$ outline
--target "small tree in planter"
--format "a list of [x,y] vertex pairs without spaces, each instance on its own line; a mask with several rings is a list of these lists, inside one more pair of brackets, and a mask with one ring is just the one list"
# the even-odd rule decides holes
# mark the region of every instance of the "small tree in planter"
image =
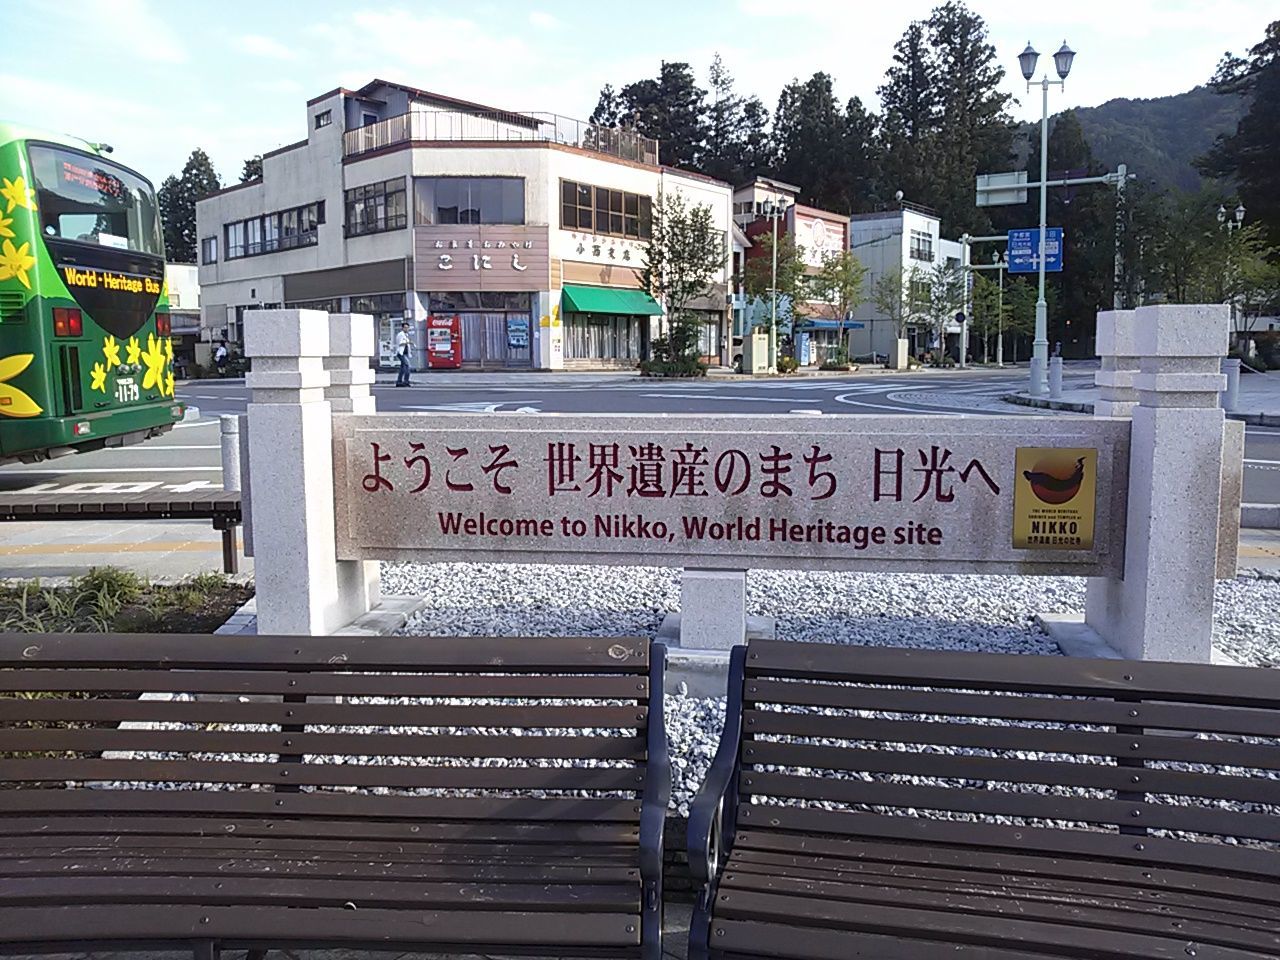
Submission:
[[808,286],[812,300],[825,304],[825,311],[834,315],[830,318],[838,321],[838,345],[836,361],[842,366],[848,366],[849,349],[845,339],[845,319],[865,301],[864,287],[868,270],[851,251],[843,251],[824,254],[818,273],[808,278]]
[[660,323],[660,339],[651,345],[651,359],[641,365],[643,373],[662,376],[695,376],[704,374],[706,369],[698,357],[699,317],[688,309],[688,303],[710,292],[713,280],[724,267],[727,257],[725,233],[714,226],[710,205],[689,205],[682,194],[663,191],[653,204],[650,237],[643,256],[642,281],[648,292],[662,305],[669,322],[664,326]]

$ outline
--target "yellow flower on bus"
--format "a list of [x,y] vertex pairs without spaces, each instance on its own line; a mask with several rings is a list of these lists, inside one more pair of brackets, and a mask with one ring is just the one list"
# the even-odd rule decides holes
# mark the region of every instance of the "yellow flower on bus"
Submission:
[[28,418],[40,415],[44,411],[30,396],[8,382],[24,371],[33,362],[34,354],[26,353],[0,358],[0,416],[19,418]]
[[96,362],[91,371],[91,389],[106,394],[106,369],[101,362]]
[[19,206],[32,211],[36,210],[34,199],[34,190],[27,186],[24,177],[20,176],[12,181],[7,178],[0,177],[0,197],[6,201],[7,205],[5,212],[9,213]]
[[121,365],[120,349],[120,345],[113,336],[109,335],[105,339],[103,345],[103,351],[107,368],[110,369]]
[[131,365],[136,365],[140,363],[142,351],[138,341],[136,337],[131,336],[126,345],[126,353],[127,363]]
[[36,259],[29,253],[30,244],[25,242],[19,247],[15,247],[11,239],[5,239],[0,247],[0,281],[15,277],[30,291],[31,285],[26,273],[35,267]]
[[0,238],[12,238],[16,236],[12,229],[13,219],[0,215]]
[[162,390],[163,395],[171,397],[175,396],[175,378],[173,372],[169,371],[165,376],[164,383]]
[[164,342],[164,349],[166,358],[169,363],[172,363],[174,359],[174,352],[171,338],[166,338]]
[[146,368],[142,388],[147,389],[158,388],[162,386],[162,380],[166,363],[160,341],[154,334],[149,333],[147,339],[147,348],[142,354],[142,360]]

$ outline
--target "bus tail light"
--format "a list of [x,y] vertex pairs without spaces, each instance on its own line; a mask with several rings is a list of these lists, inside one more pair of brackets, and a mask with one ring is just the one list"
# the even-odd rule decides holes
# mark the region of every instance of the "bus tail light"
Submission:
[[72,308],[54,308],[53,313],[55,337],[78,337],[82,336],[83,331],[81,310]]
[[156,313],[156,324],[157,334],[162,337],[171,335],[171,321],[169,313]]
[[87,421],[83,421],[73,425],[73,436],[83,436],[88,435],[91,431],[91,423]]

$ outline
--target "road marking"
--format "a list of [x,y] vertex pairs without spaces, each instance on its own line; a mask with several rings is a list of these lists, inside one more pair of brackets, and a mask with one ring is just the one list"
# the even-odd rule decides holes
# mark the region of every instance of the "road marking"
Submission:
[[937,408],[918,408],[899,405],[892,406],[885,404],[879,404],[849,399],[852,394],[842,394],[834,398],[835,401],[844,404],[877,409],[887,410],[905,415],[925,413],[931,413],[944,416],[953,416],[966,417],[974,415],[966,413]]
[[1271,460],[1252,458],[1246,458],[1242,461],[1247,465],[1261,465],[1280,466],[1280,460]]
[[444,412],[456,412],[489,413],[496,412],[503,404],[497,403],[459,402],[451,404],[417,405],[403,405],[398,409],[409,410]]
[[803,398],[787,397],[760,397],[724,396],[708,393],[704,394],[694,393],[683,394],[679,393],[647,393],[642,396],[652,398],[711,400],[742,403],[761,402],[788,403],[792,404],[802,402]]

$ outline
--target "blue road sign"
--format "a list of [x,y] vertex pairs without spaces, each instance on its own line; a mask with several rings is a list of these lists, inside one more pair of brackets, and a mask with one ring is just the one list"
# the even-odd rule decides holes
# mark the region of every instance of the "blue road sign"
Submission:
[[[1008,269],[1010,273],[1033,273],[1039,270],[1039,228],[1012,230],[1008,231]],[[1063,268],[1063,230],[1059,227],[1047,227],[1046,232],[1046,257],[1045,268],[1046,272],[1060,272]]]

